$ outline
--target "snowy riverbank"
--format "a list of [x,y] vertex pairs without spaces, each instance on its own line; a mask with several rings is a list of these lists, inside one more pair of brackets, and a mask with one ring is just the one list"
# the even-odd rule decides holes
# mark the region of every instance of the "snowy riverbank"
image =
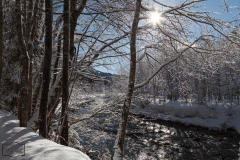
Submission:
[[19,127],[19,120],[8,112],[0,108],[0,144],[1,142],[0,149],[1,151],[0,160],[27,160],[25,159],[43,160],[91,160],[88,156],[78,150],[58,144],[52,141],[43,138],[39,136],[32,129],[21,127]]
[[179,122],[187,124],[195,125],[209,128],[210,129],[223,129],[232,128],[236,130],[240,135],[240,106],[227,103],[208,103],[207,106],[200,105],[189,102],[187,103],[183,101],[178,101],[174,102],[170,101],[161,101],[157,98],[155,101],[151,100],[147,103],[139,102],[135,102],[135,105],[133,105],[131,112],[136,114],[140,114],[149,117]]

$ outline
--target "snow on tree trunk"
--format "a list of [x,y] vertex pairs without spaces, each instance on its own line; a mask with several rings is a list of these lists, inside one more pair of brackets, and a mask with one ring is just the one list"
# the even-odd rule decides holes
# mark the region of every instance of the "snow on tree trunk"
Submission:
[[29,99],[28,106],[28,120],[31,117],[32,113],[32,105],[33,89],[33,48],[32,44],[29,44],[28,47],[30,55],[29,58],[30,63],[29,64],[29,73],[28,88],[28,101]]
[[[39,74],[38,77],[38,78],[35,84],[35,88],[32,98],[32,114],[34,114],[37,107],[37,105],[39,101],[40,93],[42,85],[42,74]],[[42,66],[39,68],[41,68],[40,71],[42,73]]]
[[141,0],[137,0],[136,5],[135,13],[131,31],[130,50],[130,68],[129,77],[128,88],[126,97],[124,101],[122,114],[122,118],[120,123],[118,131],[117,136],[114,147],[114,155],[113,159],[116,160],[122,160],[123,158],[123,153],[125,133],[128,119],[128,118],[131,102],[132,97],[134,89],[135,80],[136,68],[136,38],[138,25],[140,12],[141,2]]
[[39,129],[39,124],[38,120],[39,114],[39,110],[38,108],[27,123],[27,127],[31,128],[36,131]]
[[[71,5],[70,13],[71,11],[70,22],[71,22],[70,25],[70,58],[69,56],[70,61],[72,60],[74,53],[75,48],[74,45],[74,34],[77,23],[78,18],[84,8],[86,4],[87,0],[83,0],[79,5],[77,8],[77,2],[76,0],[72,0],[70,7]],[[54,77],[52,84],[51,90],[49,95],[50,99],[48,107],[48,119],[51,120],[53,114],[58,105],[60,96],[61,96],[62,90],[62,75],[60,74],[56,74],[59,76]],[[62,48],[58,48],[59,52],[58,53],[60,52],[61,49]],[[59,46],[61,47],[61,43],[59,43],[58,46],[59,47]],[[61,37],[60,35],[59,38]],[[58,61],[57,64],[59,61],[58,59]],[[50,126],[50,121],[49,124]],[[74,47],[71,47],[72,46]]]

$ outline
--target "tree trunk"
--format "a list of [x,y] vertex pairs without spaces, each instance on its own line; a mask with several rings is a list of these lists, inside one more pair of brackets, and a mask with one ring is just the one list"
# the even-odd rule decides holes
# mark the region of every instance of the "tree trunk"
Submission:
[[71,14],[70,21],[70,60],[72,61],[74,54],[75,47],[74,44],[74,37],[75,29],[77,24],[77,20],[79,16],[82,12],[84,8],[86,5],[87,0],[83,0],[78,8],[76,8],[77,1],[75,0],[71,0],[71,5],[69,6],[71,6],[70,10]]
[[138,25],[140,12],[141,4],[141,0],[137,0],[136,5],[136,6],[132,28],[130,44],[130,69],[128,87],[128,89],[126,97],[124,101],[122,114],[122,118],[120,123],[118,131],[117,136],[114,147],[114,155],[113,159],[116,160],[122,160],[123,158],[123,154],[124,142],[125,134],[127,123],[129,113],[131,102],[132,97],[134,89],[135,80],[136,68],[136,38]]
[[41,64],[40,74],[39,72],[38,78],[35,84],[35,88],[34,93],[32,97],[32,108],[31,106],[32,110],[32,113],[33,115],[37,107],[39,101],[40,93],[42,85],[42,66]]
[[64,15],[63,34],[63,57],[62,82],[62,104],[61,119],[62,129],[60,143],[63,145],[68,146],[68,103],[69,91],[68,84],[69,86],[68,79],[69,61],[69,0],[64,0]]
[[[74,34],[77,23],[77,20],[79,16],[84,8],[86,4],[87,0],[83,0],[80,5],[76,10],[76,0],[71,0],[71,6],[70,10],[71,14],[70,19],[70,55],[69,60],[71,61],[73,57],[74,53]],[[59,81],[56,77],[56,79],[54,84],[53,84],[52,91],[53,89],[49,105],[49,107],[48,111],[51,111],[51,113],[49,113],[49,118],[50,120],[54,112],[56,107],[55,107],[59,101],[59,97],[60,97],[62,90],[62,76]]]
[[29,64],[29,74],[28,89],[28,121],[31,117],[32,113],[32,99],[33,95],[32,97],[33,93],[33,54],[32,56],[33,52],[33,48],[31,47],[33,47],[30,43],[28,50],[29,48],[29,54],[30,52],[29,56],[30,54],[29,59],[30,63]]
[[26,2],[26,11],[24,12],[27,12],[26,17],[26,22],[24,23],[28,23],[26,25],[26,35],[25,39],[27,42],[27,48],[29,56],[29,72],[28,89],[28,112],[27,110],[28,115],[28,119],[30,119],[32,108],[32,102],[33,82],[33,75],[32,71],[33,67],[33,43],[31,37],[31,29],[33,24],[32,23],[33,1],[34,0],[28,0],[28,7]]
[[52,0],[45,0],[45,8],[46,12],[45,19],[46,32],[45,41],[45,52],[43,66],[43,81],[41,97],[39,112],[39,133],[42,137],[47,138],[47,113],[48,97],[50,82],[51,77],[50,73],[51,69],[52,47],[52,31],[53,13],[53,9]]
[[3,54],[3,5],[2,0],[0,0],[0,91],[1,89],[1,84],[2,74],[3,64],[2,60]]
[[18,42],[18,47],[20,54],[20,59],[22,68],[21,81],[21,88],[19,92],[18,107],[18,115],[20,122],[20,126],[22,127],[26,127],[27,125],[27,118],[28,98],[28,79],[29,61],[29,57],[24,39],[22,30],[21,13],[21,8],[20,1],[16,1],[16,27]]
[[60,33],[58,37],[57,53],[57,54],[54,65],[54,70],[52,84],[53,86],[56,81],[57,76],[58,72],[58,67],[59,61],[61,50],[61,39],[62,37]]

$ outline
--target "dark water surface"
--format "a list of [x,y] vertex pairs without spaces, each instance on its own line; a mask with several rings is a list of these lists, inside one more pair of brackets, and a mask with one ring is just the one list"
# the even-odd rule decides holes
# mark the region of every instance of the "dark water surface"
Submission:
[[[171,160],[238,160],[240,136],[234,130],[222,131],[217,131],[195,126],[187,126],[183,124],[174,122],[159,120],[133,115],[130,115],[125,142],[125,159],[130,160],[163,160],[161,159]],[[79,134],[80,138],[82,139],[81,144],[82,145],[89,150],[93,150],[93,152],[89,152],[89,155],[93,160],[100,159],[102,154],[109,155],[113,155],[113,147],[116,136],[120,114],[111,114],[103,113],[92,119],[87,121],[79,128],[75,128]]]

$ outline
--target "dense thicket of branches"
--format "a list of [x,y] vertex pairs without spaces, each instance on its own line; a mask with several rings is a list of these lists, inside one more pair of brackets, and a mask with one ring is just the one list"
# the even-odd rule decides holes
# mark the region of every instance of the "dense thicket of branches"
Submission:
[[[240,67],[239,60],[240,35],[238,27],[211,16],[211,12],[196,11],[203,0],[195,0],[179,1],[175,4],[164,4],[157,0],[120,0],[116,1],[108,0],[34,0],[10,0],[4,1],[0,0],[3,5],[3,11],[0,4],[0,94],[0,99],[6,109],[17,115],[20,120],[20,125],[24,127],[28,126],[39,132],[43,136],[69,146],[68,133],[69,124],[79,121],[68,116],[68,101],[71,96],[71,88],[74,88],[75,83],[82,84],[77,86],[83,88],[88,85],[86,79],[90,79],[94,82],[102,78],[90,72],[95,68],[101,66],[108,66],[115,63],[122,65],[127,72],[123,73],[121,78],[125,79],[129,78],[128,85],[119,79],[114,81],[114,86],[117,86],[117,92],[127,93],[125,97],[117,102],[123,107],[122,120],[115,146],[116,159],[123,158],[124,137],[132,96],[147,95],[160,96],[164,99],[177,100],[182,99],[203,104],[213,100],[217,102],[226,100],[232,102],[239,99],[240,94],[239,71]],[[154,24],[148,21],[152,12],[159,12],[161,17],[158,23]],[[57,120],[57,129],[52,126]],[[101,108],[92,115],[99,113]],[[98,82],[92,86],[98,87]],[[99,93],[102,89],[96,89]],[[114,105],[118,104],[114,100]]]
[[[213,54],[199,54],[192,49],[188,51],[187,55],[180,58],[173,63],[167,66],[160,72],[156,76],[152,81],[143,87],[139,89],[140,93],[150,96],[159,96],[163,99],[168,99],[173,101],[182,100],[188,101],[192,101],[196,102],[200,104],[205,104],[208,102],[213,101],[217,103],[222,101],[229,102],[238,101],[239,104],[239,85],[240,85],[238,81],[239,77],[238,71],[239,67],[239,47],[234,47],[234,48],[227,46],[230,45],[223,37],[218,43],[212,44],[203,42],[199,42],[198,46],[200,46],[210,50],[214,48],[217,50],[211,53]],[[154,57],[149,55],[149,61],[143,61],[138,64],[137,81],[143,81],[149,74],[149,68],[156,69],[153,59],[160,61],[162,60],[155,53]]]

